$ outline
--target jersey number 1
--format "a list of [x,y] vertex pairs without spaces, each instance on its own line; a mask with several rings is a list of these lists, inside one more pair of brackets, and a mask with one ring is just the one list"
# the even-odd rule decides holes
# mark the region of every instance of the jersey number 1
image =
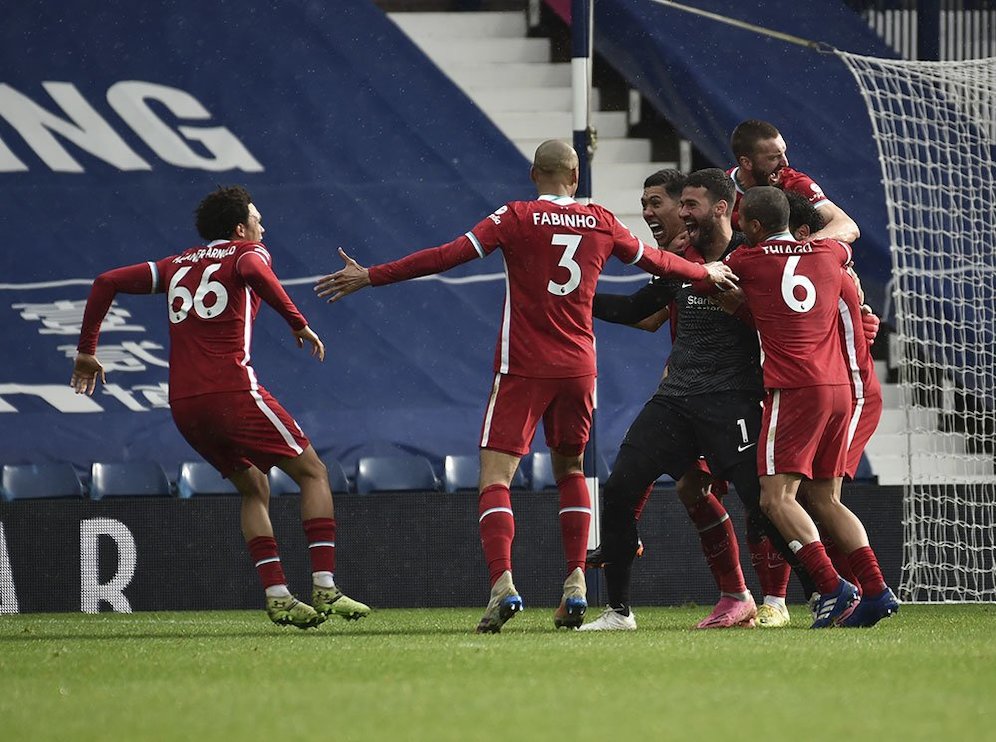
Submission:
[[547,289],[549,293],[559,296],[567,295],[572,292],[580,285],[582,276],[580,265],[574,260],[574,256],[580,244],[582,235],[560,234],[553,234],[551,244],[566,247],[557,265],[567,269],[570,275],[568,281],[564,283],[557,283],[551,280],[548,282]]
[[[195,292],[191,294],[190,290],[179,283],[193,268],[189,265],[177,270],[170,282],[167,297],[170,323],[177,324],[186,319],[191,308],[204,320],[219,316],[228,305],[228,291],[222,283],[210,280],[211,276],[223,266],[219,262],[205,268]],[[205,298],[212,294],[216,297],[210,306],[205,304]],[[178,298],[180,302],[179,307],[173,306]]]

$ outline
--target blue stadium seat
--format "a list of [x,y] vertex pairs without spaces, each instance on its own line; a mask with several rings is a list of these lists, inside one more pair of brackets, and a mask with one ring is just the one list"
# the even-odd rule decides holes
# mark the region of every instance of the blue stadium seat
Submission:
[[0,495],[6,501],[29,499],[68,498],[84,498],[84,487],[72,464],[65,462],[52,463],[13,465],[4,465],[0,477]]
[[532,491],[540,491],[548,489],[556,488],[556,482],[552,468],[551,458],[549,452],[536,452],[530,455],[531,463],[531,476],[530,483]]
[[327,468],[330,485],[333,495],[341,493],[347,493],[351,491],[350,482],[340,462],[334,458],[322,456],[322,460],[325,464]]
[[357,465],[356,489],[357,493],[412,491],[438,491],[439,484],[431,465],[425,457],[414,455],[405,456],[374,456],[360,458]]
[[[445,457],[443,478],[444,492],[451,493],[461,491],[476,491],[479,485],[480,459],[479,455],[449,455]],[[515,472],[511,484],[511,489],[529,489],[521,464]]]
[[237,490],[230,480],[222,478],[218,471],[208,463],[201,461],[195,462],[185,462],[180,465],[180,471],[177,483],[178,496],[182,498],[189,498],[195,495],[221,495],[238,494]]
[[273,466],[268,475],[271,496],[278,496],[286,494],[300,494],[300,489],[296,482],[285,472],[278,467]]
[[876,475],[874,473],[866,454],[863,452],[854,477],[854,481],[871,481],[876,479]]
[[116,463],[102,462],[94,462],[91,467],[90,499],[99,500],[105,497],[132,496],[170,496],[171,486],[166,474],[158,463],[150,461],[133,461]]

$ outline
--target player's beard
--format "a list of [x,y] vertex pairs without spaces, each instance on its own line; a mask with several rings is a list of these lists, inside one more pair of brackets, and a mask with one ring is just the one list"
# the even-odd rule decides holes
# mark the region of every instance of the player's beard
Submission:
[[710,243],[715,233],[715,223],[711,220],[699,220],[696,226],[696,237],[694,243],[694,247],[701,253],[703,248],[707,247]]

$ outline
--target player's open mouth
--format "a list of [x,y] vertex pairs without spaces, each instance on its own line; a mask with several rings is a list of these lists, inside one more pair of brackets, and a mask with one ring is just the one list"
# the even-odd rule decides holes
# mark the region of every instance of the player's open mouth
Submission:
[[656,240],[664,235],[664,231],[660,223],[656,221],[646,221],[647,224],[651,231],[651,232]]
[[695,235],[698,233],[698,222],[690,220],[685,220],[684,223],[690,240],[694,240]]

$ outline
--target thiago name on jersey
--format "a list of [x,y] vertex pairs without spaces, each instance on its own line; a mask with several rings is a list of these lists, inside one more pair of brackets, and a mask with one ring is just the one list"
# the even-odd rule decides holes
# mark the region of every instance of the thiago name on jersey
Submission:
[[598,226],[598,220],[591,214],[568,213],[540,211],[532,213],[534,226],[556,226],[560,227],[594,229]]
[[762,245],[763,254],[796,254],[813,253],[813,246],[809,243],[803,244],[778,244]]

